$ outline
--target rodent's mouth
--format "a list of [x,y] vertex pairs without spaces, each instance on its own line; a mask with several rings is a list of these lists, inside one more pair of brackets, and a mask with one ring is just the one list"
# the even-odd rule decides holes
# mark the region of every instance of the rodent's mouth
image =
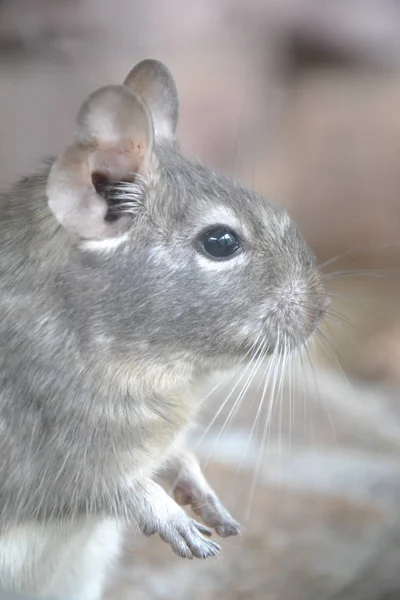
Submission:
[[325,317],[331,301],[326,292],[323,281],[317,280],[311,286],[297,285],[297,289],[293,284],[289,287],[278,292],[272,307],[269,303],[269,310],[262,320],[262,326],[265,333],[263,340],[268,340],[267,348],[263,347],[266,355],[272,355],[278,351],[287,355],[304,345],[318,330]]

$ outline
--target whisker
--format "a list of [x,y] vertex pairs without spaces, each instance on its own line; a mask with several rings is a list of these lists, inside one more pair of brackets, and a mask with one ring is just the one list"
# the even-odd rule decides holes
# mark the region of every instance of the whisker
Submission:
[[239,409],[247,391],[257,372],[259,367],[265,356],[265,351],[268,346],[268,341],[264,339],[259,355],[255,361],[252,369],[246,381],[234,403],[217,436],[212,446],[205,464],[204,468],[206,468],[212,456],[214,451],[220,440],[222,435],[228,426],[232,421],[236,415]]
[[289,449],[289,453],[291,450],[291,444],[293,429],[293,374],[294,362],[297,357],[297,348],[289,360],[288,379],[289,406],[289,428],[288,435]]
[[[317,396],[319,400],[323,404],[326,411],[335,440],[337,443],[337,434],[331,412],[325,401],[324,395],[321,392],[315,367],[307,346],[306,353],[312,371],[316,388]],[[324,347],[321,340],[318,336],[320,332],[323,338],[325,338],[324,334],[317,329],[315,339],[321,346],[324,350]],[[338,362],[339,369],[341,368]],[[343,373],[344,374],[343,370],[341,369]]]
[[[337,366],[339,370],[346,382],[349,387],[355,395],[362,404],[363,400],[360,389],[349,378],[341,364],[338,358],[342,359],[344,362],[344,358],[338,349],[334,347],[328,338],[324,334],[320,329],[317,334],[320,339],[320,343],[324,350]],[[334,431],[336,439],[337,439],[336,431]]]
[[260,351],[263,342],[258,346],[258,342],[261,336],[261,332],[258,336],[256,342],[252,345],[255,347],[255,351],[252,357],[243,370],[238,380],[213,417],[209,424],[203,432],[194,449],[198,449],[201,444],[210,431],[212,427],[222,412],[237,388],[240,383],[245,376],[249,369],[251,369],[253,361],[255,360]]
[[[360,327],[356,322],[346,315],[331,307],[325,308],[325,313],[324,322],[326,323],[329,319],[331,317],[344,323],[355,329],[360,333],[368,337],[372,337],[373,336],[372,332],[368,332],[368,331]],[[317,306],[313,306],[309,303],[297,301],[298,305],[305,309],[310,314],[312,314],[321,307]]]
[[[235,490],[236,481],[241,470],[244,462],[247,457],[249,449],[252,439],[256,432],[258,426],[260,415],[262,411],[266,393],[271,377],[275,367],[275,355],[273,355],[270,360],[267,364],[264,372],[265,376],[263,385],[263,389],[261,397],[257,411],[250,431],[248,437],[248,441],[240,462],[237,469],[233,487]],[[263,381],[261,378],[261,382]]]
[[338,320],[350,326],[363,335],[373,339],[373,333],[366,330],[361,327],[354,321],[350,318],[334,309],[331,308],[327,310],[326,315],[325,322],[328,322],[330,316],[333,319]]
[[346,373],[345,372],[339,359],[341,359],[344,361],[343,355],[335,348],[327,337],[324,332],[319,329],[317,333],[318,337],[323,348],[328,355],[334,362],[338,368],[351,389],[356,390],[355,386],[351,383]]
[[[221,378],[216,385],[201,398],[198,403],[198,406],[200,406],[213,395],[216,390],[218,389],[226,382],[224,378]],[[234,372],[231,377],[230,380],[237,374]]]
[[364,246],[365,247],[369,247],[365,244],[357,243],[348,250],[340,254],[339,254],[332,258],[327,260],[320,265],[320,269],[323,269],[328,266],[336,262],[340,259],[350,255],[354,253],[358,250]]
[[278,422],[279,442],[278,446],[279,450],[279,458],[281,458],[282,448],[282,423],[283,401],[284,385],[284,381],[287,365],[289,352],[288,349],[288,342],[286,334],[284,337],[284,345],[281,364],[280,380],[278,389],[280,398],[279,399],[279,415]]
[[[306,382],[304,377],[302,375],[301,380],[301,395],[303,410],[303,415],[304,431],[307,436],[308,433],[307,409],[306,386]],[[304,343],[301,347],[299,354],[299,367],[301,368],[302,374],[305,370],[304,363],[305,345]]]
[[341,290],[329,290],[328,294],[327,295],[332,299],[338,298],[341,299],[348,299],[350,300],[359,299],[360,295],[359,292],[348,292],[350,291],[345,292]]
[[353,254],[362,249],[370,249],[372,246],[380,250],[387,249],[396,247],[400,244],[393,242],[387,244],[383,244],[379,243],[379,244],[368,242],[359,242],[346,251],[340,254],[339,254],[332,258],[327,260],[320,265],[321,269],[329,265],[334,263],[338,260]]
[[323,280],[328,281],[342,277],[357,276],[364,277],[366,276],[371,277],[384,278],[393,273],[400,273],[400,269],[395,268],[375,269],[362,268],[360,269],[355,269],[341,270],[328,273],[323,275]]
[[[197,402],[200,407],[219,387],[225,383],[231,382],[234,377],[237,376],[237,372],[235,370],[227,381],[224,377],[208,392]],[[253,350],[256,345],[261,334],[260,334],[256,340],[249,349],[243,357],[242,362],[245,362],[248,356],[251,355]]]
[[277,337],[276,348],[273,354],[274,363],[276,362],[279,364],[273,366],[271,372],[273,376],[273,382],[272,391],[270,397],[270,402],[264,425],[258,458],[251,485],[249,500],[245,516],[245,521],[248,521],[250,516],[251,510],[253,504],[255,492],[259,476],[267,435],[269,429],[273,410],[277,379],[277,367],[280,363],[280,332],[278,328]]

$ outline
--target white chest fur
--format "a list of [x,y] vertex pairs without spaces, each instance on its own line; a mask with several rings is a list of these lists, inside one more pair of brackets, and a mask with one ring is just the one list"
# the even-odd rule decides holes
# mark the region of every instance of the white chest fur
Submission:
[[0,536],[0,587],[8,590],[33,593],[45,598],[76,600],[100,600],[109,571],[119,554],[122,534],[121,525],[112,520],[87,519],[83,522],[52,525],[26,524],[15,528]]

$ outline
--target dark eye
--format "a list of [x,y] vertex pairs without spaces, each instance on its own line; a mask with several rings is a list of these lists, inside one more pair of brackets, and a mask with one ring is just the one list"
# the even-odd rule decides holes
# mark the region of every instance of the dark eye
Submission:
[[222,227],[217,227],[206,232],[201,238],[201,243],[203,251],[210,256],[217,259],[223,259],[232,256],[240,247],[239,241],[236,235],[229,229]]

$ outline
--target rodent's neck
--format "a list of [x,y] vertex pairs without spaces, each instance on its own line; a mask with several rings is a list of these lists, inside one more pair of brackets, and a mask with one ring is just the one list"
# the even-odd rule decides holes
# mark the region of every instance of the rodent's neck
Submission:
[[133,347],[132,352],[124,359],[111,353],[106,356],[103,362],[101,358],[96,360],[95,369],[100,377],[105,379],[111,387],[116,387],[128,392],[131,396],[154,395],[173,395],[184,389],[188,389],[195,385],[202,375],[191,365],[187,361],[171,356],[170,360],[159,360],[155,355],[150,362],[148,357],[141,359],[140,355],[136,355]]
[[1,232],[2,242],[2,251],[6,253],[8,248],[18,249],[18,255],[26,262],[41,264],[48,269],[49,262],[54,263],[61,259],[69,245],[69,238],[65,231],[61,228],[49,209],[46,194],[46,186],[51,163],[50,159],[38,174],[26,177],[19,181],[10,192],[5,193],[0,199],[2,214]]

